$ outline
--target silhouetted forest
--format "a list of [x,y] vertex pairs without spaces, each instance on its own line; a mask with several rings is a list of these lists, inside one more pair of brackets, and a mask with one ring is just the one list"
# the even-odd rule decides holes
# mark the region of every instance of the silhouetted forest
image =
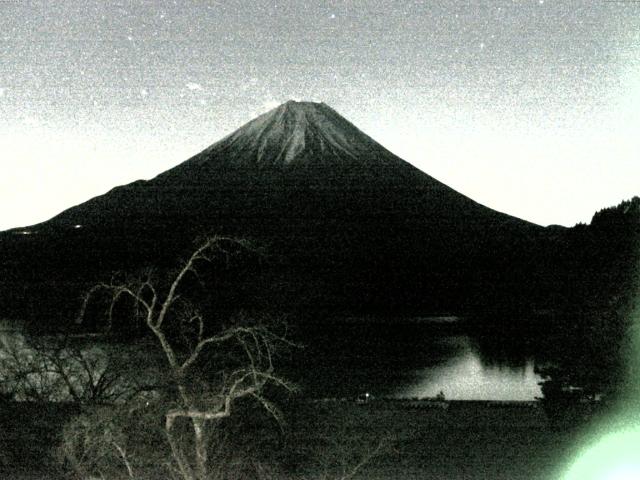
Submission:
[[566,232],[558,258],[559,272],[564,281],[559,290],[563,294],[555,314],[545,322],[544,344],[551,361],[540,371],[548,380],[542,391],[548,396],[561,395],[569,386],[582,389],[581,394],[591,398],[599,394],[617,394],[626,387],[631,350],[631,329],[638,320],[637,313],[640,289],[640,198],[635,197],[614,207],[604,209],[596,213],[589,225],[580,224]]

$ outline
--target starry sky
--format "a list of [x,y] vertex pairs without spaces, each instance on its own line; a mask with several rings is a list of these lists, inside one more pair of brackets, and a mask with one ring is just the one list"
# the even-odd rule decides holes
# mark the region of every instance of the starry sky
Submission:
[[107,0],[0,0],[0,229],[33,224],[114,187],[141,178],[149,178],[177,164],[263,112],[289,99],[324,101],[393,152],[466,195],[493,208],[543,225],[588,222],[595,211],[640,193],[640,0],[505,0],[345,1],[141,0],[131,2]]

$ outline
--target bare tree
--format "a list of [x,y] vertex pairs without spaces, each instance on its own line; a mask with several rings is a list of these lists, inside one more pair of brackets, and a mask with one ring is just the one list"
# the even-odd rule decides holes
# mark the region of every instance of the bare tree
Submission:
[[18,401],[95,403],[117,401],[124,398],[134,390],[134,386],[125,378],[103,349],[96,345],[88,345],[83,341],[64,335],[28,338],[21,334],[3,335],[0,339],[0,388],[6,397]]
[[118,411],[115,415],[112,407],[100,406],[90,412],[83,412],[65,426],[62,433],[63,441],[57,452],[59,459],[67,463],[80,478],[89,478],[93,477],[114,479],[125,478],[131,480],[138,478],[129,450],[129,439],[122,425],[131,419],[127,412]]
[[342,417],[342,422],[336,422],[329,419],[316,426],[315,435],[306,438],[306,442],[297,440],[295,450],[300,462],[297,478],[304,480],[349,480],[357,478],[367,478],[366,470],[377,457],[395,453],[395,439],[391,436],[381,438],[373,436],[368,431],[359,429],[354,432],[353,428]]
[[[283,334],[275,334],[271,327],[241,315],[228,325],[221,325],[205,319],[205,313],[188,300],[194,284],[198,283],[205,266],[227,261],[240,251],[252,249],[249,244],[232,238],[216,236],[204,240],[172,275],[164,283],[150,271],[134,279],[97,284],[89,290],[85,297],[79,320],[84,319],[91,300],[102,292],[108,297],[107,328],[111,328],[119,302],[129,301],[133,306],[133,315],[140,318],[159,346],[164,357],[172,392],[164,412],[164,431],[170,449],[173,469],[182,480],[204,480],[210,478],[211,468],[209,455],[211,444],[211,434],[222,420],[231,416],[238,400],[248,398],[256,399],[275,419],[280,419],[280,413],[276,406],[265,397],[264,390],[269,383],[292,390],[294,386],[275,374],[273,360],[275,352],[288,342]],[[185,439],[185,429],[190,432],[189,439]]]

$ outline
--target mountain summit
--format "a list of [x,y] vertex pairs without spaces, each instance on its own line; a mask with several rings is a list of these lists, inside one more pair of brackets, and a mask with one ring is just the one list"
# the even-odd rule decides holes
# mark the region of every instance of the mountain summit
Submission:
[[[365,156],[370,161],[379,158],[380,146],[334,110],[323,103],[289,101],[251,121],[207,149],[198,156],[198,161],[205,162],[213,155],[229,155],[226,159],[226,165],[244,160],[257,165],[279,166],[301,164],[312,161],[321,161],[328,164],[349,161],[363,161]],[[371,153],[377,154],[373,159]]]
[[366,177],[376,177],[380,180],[387,175],[389,181],[399,176],[403,181],[417,172],[415,168],[380,145],[327,105],[323,103],[289,101],[254,119],[177,167],[158,176],[157,181],[176,183],[210,181],[217,177],[244,176],[258,172],[265,174],[279,172],[295,172],[299,175],[307,171],[307,181],[316,184],[322,181],[322,177],[342,177],[366,181]]
[[235,149],[245,152],[251,152],[251,156],[257,164],[288,165],[309,161],[314,158],[326,160],[342,161],[346,159],[355,159],[371,148],[374,142],[367,137],[354,126],[329,107],[322,103],[288,101],[280,106],[258,117],[213,146],[212,150],[219,149],[222,153]]

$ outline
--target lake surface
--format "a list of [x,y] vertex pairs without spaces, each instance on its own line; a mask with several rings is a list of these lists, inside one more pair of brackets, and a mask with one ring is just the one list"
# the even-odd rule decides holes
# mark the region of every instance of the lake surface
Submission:
[[525,359],[523,366],[503,365],[483,362],[482,358],[474,348],[472,339],[464,334],[456,336],[443,336],[440,341],[444,343],[456,344],[452,357],[436,364],[417,369],[412,372],[416,380],[401,388],[393,395],[400,398],[433,397],[442,392],[448,400],[520,400],[524,401],[533,400],[541,395],[539,383],[541,379],[534,371],[534,363],[532,359]]
[[402,398],[420,398],[433,397],[442,392],[448,400],[485,400],[528,401],[540,396],[539,377],[534,371],[534,356],[525,340],[493,334],[482,335],[466,333],[460,329],[427,324],[412,325],[344,325],[327,327],[312,327],[305,332],[306,346],[301,355],[295,355],[300,360],[290,375],[300,383],[306,394],[316,397],[349,397],[368,392],[375,396]]
[[468,332],[463,325],[449,319],[435,322],[421,322],[413,324],[368,324],[308,325],[299,333],[304,349],[293,351],[289,365],[277,365],[279,372],[299,384],[306,395],[313,397],[353,397],[366,392],[378,397],[413,398],[436,397],[441,391],[449,400],[483,400],[530,401],[541,395],[539,384],[540,379],[534,371],[536,351],[527,338],[519,338],[516,334]]

